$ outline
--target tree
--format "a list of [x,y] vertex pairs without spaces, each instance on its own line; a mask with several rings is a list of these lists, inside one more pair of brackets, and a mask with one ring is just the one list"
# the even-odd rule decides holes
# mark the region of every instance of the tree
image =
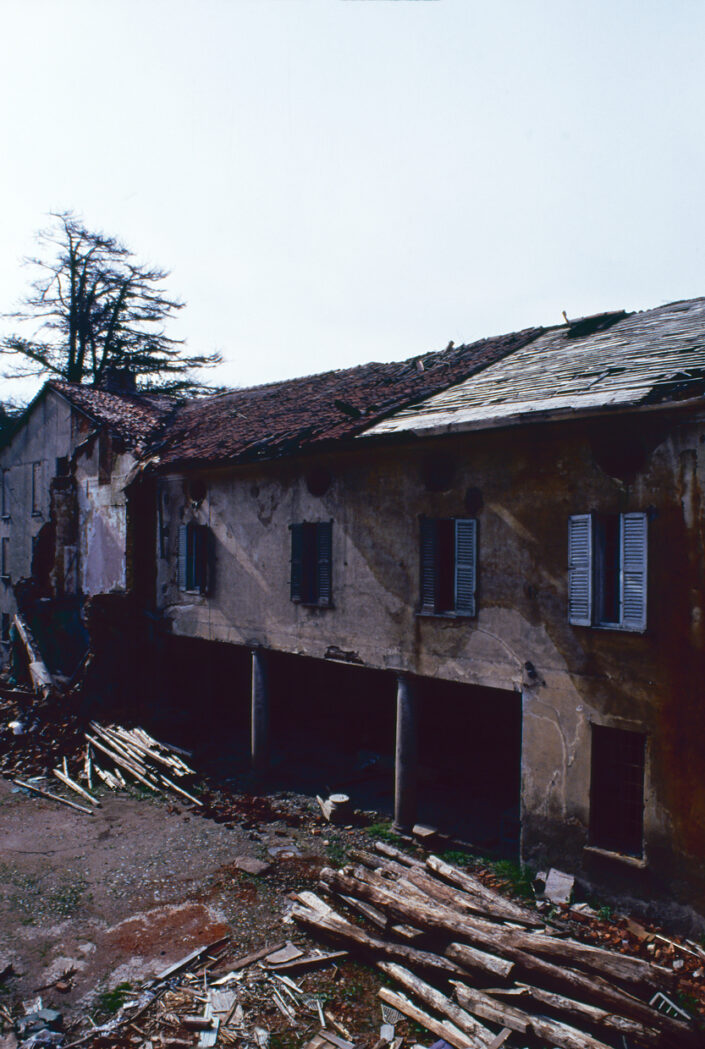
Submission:
[[174,393],[203,392],[209,388],[195,379],[192,371],[221,363],[221,355],[187,355],[182,342],[166,335],[165,326],[185,304],[167,295],[163,285],[169,272],[138,263],[133,252],[115,238],[88,230],[73,212],[52,213],[53,225],[37,234],[40,253],[26,262],[37,272],[19,311],[9,315],[32,335],[13,334],[0,342],[0,353],[13,364],[7,377],[54,376],[73,382],[101,382],[109,368],[130,369],[143,389]]

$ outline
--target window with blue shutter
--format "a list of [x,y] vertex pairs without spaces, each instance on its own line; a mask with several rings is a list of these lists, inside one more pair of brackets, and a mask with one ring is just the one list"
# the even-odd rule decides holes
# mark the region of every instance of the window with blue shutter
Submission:
[[215,583],[215,539],[210,529],[205,525],[192,522],[180,526],[178,541],[178,589],[188,592],[196,592],[210,596],[214,593]]
[[476,612],[477,547],[477,523],[476,519],[452,518],[420,518],[420,613],[434,615],[474,616]]
[[592,519],[590,514],[571,516],[569,522],[569,622],[574,625],[590,626],[592,622]]
[[641,512],[624,514],[584,514],[569,518],[569,622],[574,625],[602,627],[643,632],[646,628],[647,582],[647,515]]
[[290,525],[291,537],[291,556],[290,597],[293,602],[322,607],[330,607],[332,603],[332,522],[305,522]]

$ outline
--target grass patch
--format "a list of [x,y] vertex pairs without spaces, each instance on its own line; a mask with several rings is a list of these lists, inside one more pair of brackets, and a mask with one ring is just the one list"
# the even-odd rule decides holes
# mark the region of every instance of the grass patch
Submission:
[[447,863],[461,868],[469,866],[473,862],[471,856],[465,851],[451,849],[444,852],[441,858]]
[[499,860],[490,864],[496,876],[502,879],[515,894],[529,900],[533,900],[535,896],[533,888],[533,874],[529,868],[508,860]]
[[98,996],[93,1012],[93,1020],[111,1017],[118,1011],[131,994],[132,990],[131,984],[127,982],[122,982],[112,989],[104,991]]
[[402,838],[392,830],[390,821],[380,821],[365,828],[365,833],[374,838],[383,841],[396,845],[404,844]]

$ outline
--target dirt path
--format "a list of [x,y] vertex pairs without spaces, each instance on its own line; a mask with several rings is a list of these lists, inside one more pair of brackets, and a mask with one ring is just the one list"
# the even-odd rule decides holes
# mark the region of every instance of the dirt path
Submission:
[[[26,1000],[42,993],[45,1003],[60,1009],[68,1018],[91,1006],[101,992],[122,982],[131,984],[157,973],[192,950],[228,933],[245,948],[259,947],[281,936],[287,892],[315,880],[326,850],[321,839],[310,833],[315,814],[306,800],[301,801],[305,825],[296,830],[275,822],[255,830],[215,823],[157,799],[107,795],[93,817],[14,790],[9,782],[0,779],[0,970],[10,961],[18,976],[11,980],[11,991]],[[240,869],[243,858],[267,861],[272,867],[261,876]],[[68,990],[57,990],[55,983],[69,971]]]

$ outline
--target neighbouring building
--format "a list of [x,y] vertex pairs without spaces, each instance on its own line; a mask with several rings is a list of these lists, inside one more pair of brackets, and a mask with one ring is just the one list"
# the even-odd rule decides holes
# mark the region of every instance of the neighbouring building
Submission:
[[[174,406],[169,398],[50,380],[30,404],[0,452],[0,593],[1,651],[8,652],[12,617],[20,605],[31,621],[47,657],[54,667],[69,675],[85,650],[85,634],[80,617],[85,599],[99,594],[125,593],[133,583],[136,556],[133,530],[143,527],[151,514],[138,487],[133,488],[132,500],[140,505],[140,513],[130,515],[125,485],[150,437]],[[140,544],[152,546],[153,523]]]

